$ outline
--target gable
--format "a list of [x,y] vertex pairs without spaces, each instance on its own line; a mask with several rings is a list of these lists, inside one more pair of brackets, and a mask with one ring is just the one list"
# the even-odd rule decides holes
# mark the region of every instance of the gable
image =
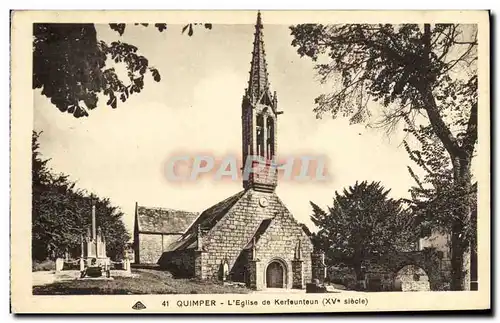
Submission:
[[[238,192],[238,193],[216,204],[203,212],[189,228],[180,239],[171,244],[168,248],[169,251],[195,248],[197,244],[197,229],[199,224],[203,234],[204,246],[211,244],[210,240],[217,241],[225,241],[230,240],[242,249],[250,247],[254,237],[258,240],[266,231],[276,217],[284,219],[308,236],[302,224],[298,223],[275,193],[267,193],[250,190]],[[265,207],[261,206],[259,200],[264,197],[267,199],[269,204]],[[233,239],[227,239],[230,235]]]
[[307,237],[311,237],[312,235],[312,233],[306,224],[302,223],[297,221],[294,217],[289,211],[288,209],[284,204],[279,197],[277,197],[278,201],[283,207],[287,212],[284,214],[283,215],[291,220],[291,222],[298,226],[300,226],[303,232]]
[[[255,241],[255,247],[256,257],[262,260],[267,261],[273,258],[278,257],[288,260],[296,259],[298,258],[303,260],[309,258],[314,249],[312,241],[305,231],[303,225],[293,220],[288,215],[279,215],[274,218]],[[245,249],[253,249],[254,245],[252,240]]]
[[174,234],[182,234],[195,219],[198,215],[198,213],[179,210],[175,210],[166,208],[155,207],[137,206],[136,211],[136,216],[138,228],[137,227],[139,233],[151,233]]
[[[295,220],[289,211],[274,192],[270,193],[262,192],[249,189],[245,193],[220,219],[210,230],[204,234],[204,241],[203,245],[208,248],[218,248],[224,246],[228,248],[237,248],[241,250],[251,247],[253,240],[259,240],[273,224],[277,218],[283,218],[291,224],[302,230],[302,226]],[[262,204],[261,202],[265,198],[268,203]]]

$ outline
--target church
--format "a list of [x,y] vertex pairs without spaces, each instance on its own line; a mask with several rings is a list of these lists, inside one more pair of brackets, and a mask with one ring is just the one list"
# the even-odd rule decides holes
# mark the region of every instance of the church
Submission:
[[278,117],[282,112],[278,110],[277,92],[271,93],[269,84],[263,38],[263,27],[260,12],[258,15],[255,30],[249,80],[242,99],[242,153],[243,161],[251,160],[251,165],[255,171],[243,177],[243,190],[214,205],[201,213],[192,223],[181,237],[171,244],[161,256],[158,262],[161,268],[171,271],[174,275],[211,280],[226,280],[245,283],[249,288],[260,290],[267,288],[295,288],[302,289],[315,278],[324,278],[324,255],[314,253],[309,231],[306,226],[296,221],[285,205],[275,192],[278,182],[277,167],[270,167],[275,159],[278,143]]

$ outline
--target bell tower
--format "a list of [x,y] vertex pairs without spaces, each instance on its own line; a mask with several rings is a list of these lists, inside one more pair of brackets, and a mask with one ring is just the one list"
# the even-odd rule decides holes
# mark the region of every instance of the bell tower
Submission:
[[263,38],[263,28],[260,11],[257,16],[257,21],[255,26],[255,30],[251,65],[250,69],[248,86],[245,90],[242,102],[242,147],[243,169],[243,186],[246,190],[252,188],[259,191],[269,192],[273,192],[277,185],[277,171],[275,165],[275,158],[277,150],[277,116],[283,112],[277,112],[277,97],[276,92],[271,93],[269,84]]

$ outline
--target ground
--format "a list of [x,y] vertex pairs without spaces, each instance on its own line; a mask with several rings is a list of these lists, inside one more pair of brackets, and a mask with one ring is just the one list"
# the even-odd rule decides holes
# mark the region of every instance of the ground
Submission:
[[33,295],[74,295],[97,294],[109,295],[110,294],[195,294],[250,293],[248,289],[243,287],[225,286],[219,284],[191,279],[176,279],[171,277],[168,272],[151,269],[132,269],[132,277],[119,276],[112,273],[113,280],[78,280],[69,273],[57,279],[53,272],[33,272]]
[[[78,295],[99,294],[103,295],[118,294],[210,294],[235,293],[239,294],[250,293],[275,294],[279,293],[294,294],[302,294],[306,292],[305,289],[300,290],[294,289],[280,289],[272,288],[261,291],[256,291],[250,290],[244,287],[226,286],[205,281],[199,281],[195,279],[177,279],[170,276],[168,272],[152,269],[132,269],[132,276],[125,276],[119,271],[112,271],[112,279],[98,279],[78,280],[79,271],[64,271],[56,275],[51,271],[41,271],[33,272],[33,295]],[[339,293],[338,292],[346,293],[353,292],[339,289],[340,286],[332,285],[329,292]]]

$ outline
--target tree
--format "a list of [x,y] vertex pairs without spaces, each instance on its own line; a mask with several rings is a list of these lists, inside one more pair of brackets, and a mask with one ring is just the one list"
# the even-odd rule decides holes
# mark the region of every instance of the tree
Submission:
[[362,279],[362,262],[374,256],[390,254],[394,252],[411,250],[417,237],[413,229],[412,216],[403,206],[400,201],[388,198],[390,190],[386,190],[379,182],[368,183],[364,181],[343,190],[342,194],[335,191],[334,204],[325,211],[311,201],[313,212],[311,218],[312,222],[320,229],[313,237],[314,246],[325,252],[328,261],[334,263],[341,261],[351,266],[355,270],[358,281]]
[[409,191],[411,196],[411,200],[407,200],[411,205],[421,224],[421,227],[425,232],[436,231],[443,234],[451,234],[452,223],[450,221],[453,217],[453,209],[458,204],[456,199],[459,198],[453,188],[453,171],[449,156],[444,148],[442,144],[433,132],[430,126],[421,126],[418,130],[411,126],[406,130],[415,137],[421,146],[415,150],[411,148],[407,141],[404,141],[404,147],[410,158],[423,172],[423,176],[419,176],[412,167],[408,166],[408,170],[415,182],[415,186],[411,187]]
[[66,174],[55,174],[47,165],[49,160],[43,159],[39,151],[39,139],[40,133],[33,132],[32,141],[33,156],[32,181],[32,259],[36,261],[42,261],[46,259],[53,259],[63,256],[65,252],[78,251],[77,256],[79,255],[81,236],[86,233],[91,224],[91,211],[92,199],[96,200],[97,225],[101,227],[106,240],[108,256],[114,259],[122,257],[126,244],[130,238],[122,220],[123,214],[119,209],[111,205],[109,199],[103,199],[75,187],[75,183],[71,182]]
[[[452,235],[453,222],[464,196],[455,190],[453,184],[453,170],[450,158],[442,143],[432,131],[431,126],[411,127],[404,129],[417,139],[420,147],[413,150],[405,140],[404,146],[411,159],[424,173],[420,176],[408,165],[408,169],[415,182],[415,186],[410,188],[411,199],[405,201],[409,202],[415,215],[423,237],[436,233],[444,235],[448,238]],[[475,252],[477,230],[475,217],[471,217],[470,224],[465,227],[463,233],[471,243],[470,250]],[[474,184],[465,198],[470,198],[472,202],[471,208],[475,208],[477,200],[477,188]]]
[[122,219],[124,215],[118,207],[112,205],[110,200],[107,198],[102,199],[98,199],[96,205],[96,214],[100,215],[96,225],[101,227],[106,240],[106,248],[108,256],[114,259],[119,259],[123,258],[127,243],[131,237],[123,224]]
[[336,80],[338,88],[331,93],[320,95],[316,100],[315,112],[319,118],[327,111],[335,117],[340,115],[349,117],[352,123],[370,122],[373,118],[373,102],[378,102],[382,117],[376,125],[391,130],[405,117],[414,125],[423,122],[442,144],[451,161],[453,177],[452,188],[455,193],[463,197],[451,211],[453,215],[450,223],[452,258],[452,290],[468,289],[467,276],[469,268],[467,254],[470,242],[467,233],[472,202],[470,198],[471,184],[471,164],[477,139],[477,29],[472,25],[436,24],[373,25],[363,24],[341,25],[305,25],[291,26],[292,44],[301,56],[308,56],[317,62],[319,57],[327,63],[317,63],[316,68],[322,82]]
[[[89,115],[89,111],[96,108],[99,100],[98,95],[102,93],[107,99],[106,105],[116,108],[120,99],[123,103],[134,93],[140,93],[144,86],[144,76],[149,72],[157,83],[162,79],[157,68],[151,66],[147,58],[138,54],[138,48],[130,44],[119,41],[115,41],[108,44],[97,39],[97,34],[94,24],[56,24],[38,23],[33,25],[33,89],[42,89],[41,93],[50,99],[52,103],[62,112],[67,112],[78,118]],[[116,63],[124,63],[128,72],[128,80],[120,79],[114,68],[106,66],[108,57]],[[123,35],[127,24],[110,24],[110,28]],[[187,32],[188,36],[193,36],[193,26],[199,24],[188,24],[183,27],[182,33]],[[166,23],[158,23],[154,25],[161,33],[168,28]],[[212,24],[203,24],[205,28],[212,29]],[[140,24],[147,27],[149,24]]]

